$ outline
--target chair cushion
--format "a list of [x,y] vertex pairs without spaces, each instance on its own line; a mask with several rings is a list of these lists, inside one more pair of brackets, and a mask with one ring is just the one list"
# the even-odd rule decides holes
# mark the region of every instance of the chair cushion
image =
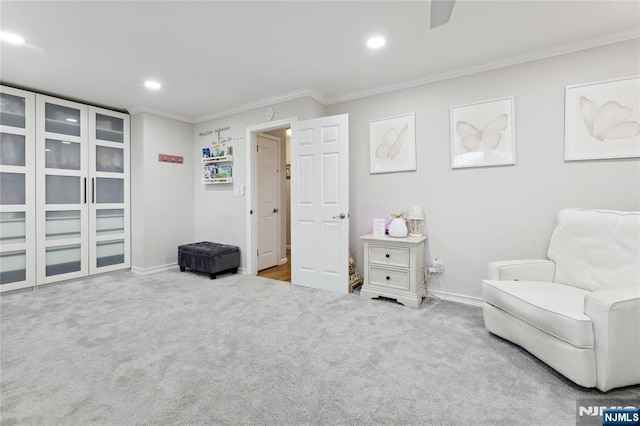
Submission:
[[483,297],[486,302],[518,318],[543,331],[579,348],[593,348],[594,342],[591,319],[583,313],[584,298],[589,292],[579,288],[550,282],[530,281],[507,281],[485,280],[482,287]]
[[553,232],[548,250],[548,256],[556,265],[555,282],[594,291],[639,286],[640,268],[640,212],[630,212],[603,210],[564,209],[559,212],[557,225]]

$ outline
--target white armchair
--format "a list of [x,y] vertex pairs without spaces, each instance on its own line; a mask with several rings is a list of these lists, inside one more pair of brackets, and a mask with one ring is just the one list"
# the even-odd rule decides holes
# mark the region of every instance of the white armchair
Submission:
[[485,326],[492,333],[518,344],[571,380],[584,387],[595,387],[603,391],[618,387],[640,384],[640,212],[629,212],[598,210],[567,209],[559,212],[557,225],[552,235],[547,255],[550,259],[537,259],[491,262],[488,268],[488,279],[483,281],[484,315]]

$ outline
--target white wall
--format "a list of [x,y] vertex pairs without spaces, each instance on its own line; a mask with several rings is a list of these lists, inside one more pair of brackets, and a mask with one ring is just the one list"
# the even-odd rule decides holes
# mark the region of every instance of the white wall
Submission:
[[[548,59],[328,106],[327,115],[348,113],[350,122],[350,247],[362,272],[363,254],[359,237],[371,231],[371,218],[388,217],[392,212],[406,211],[412,203],[424,206],[427,219],[429,258],[438,257],[444,261],[445,274],[429,283],[429,288],[474,297],[481,297],[481,280],[485,277],[487,263],[494,260],[545,257],[557,210],[567,207],[600,208],[628,210],[640,210],[640,163],[638,159],[572,162],[563,162],[564,114],[564,86],[640,74],[640,42],[635,40]],[[512,166],[452,170],[450,166],[449,107],[508,96],[515,96],[515,117],[517,164]],[[369,175],[368,125],[370,120],[414,112],[416,119],[417,172]]]
[[[177,263],[177,245],[193,242],[193,182],[194,158],[192,154],[193,125],[179,121],[147,113],[140,113],[132,116],[132,253],[132,266],[134,270],[142,271]],[[184,157],[184,164],[158,162],[159,153]]]
[[[192,185],[194,189],[194,206],[193,210],[194,232],[193,237],[194,241],[211,241],[239,246],[241,253],[241,268],[246,268],[247,217],[246,196],[236,196],[235,189],[239,190],[247,184],[246,149],[245,133],[247,127],[269,122],[265,116],[265,107],[194,125],[192,137],[192,145],[191,158],[200,161],[202,147],[209,147],[216,138],[215,134],[200,136],[211,130],[228,127],[228,131],[221,132],[222,138],[232,138],[228,145],[232,146],[234,155],[233,170],[234,184],[212,185],[201,184],[202,172],[201,167],[194,167],[191,178]],[[274,105],[275,113],[274,121],[295,117],[302,119],[311,118],[325,115],[326,107],[309,97],[302,98]]]

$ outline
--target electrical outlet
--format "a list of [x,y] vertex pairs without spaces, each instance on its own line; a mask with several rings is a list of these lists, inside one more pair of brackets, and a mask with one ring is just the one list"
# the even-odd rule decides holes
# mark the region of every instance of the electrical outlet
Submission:
[[443,265],[442,261],[437,258],[435,258],[429,266],[428,271],[431,273],[438,274],[443,273]]

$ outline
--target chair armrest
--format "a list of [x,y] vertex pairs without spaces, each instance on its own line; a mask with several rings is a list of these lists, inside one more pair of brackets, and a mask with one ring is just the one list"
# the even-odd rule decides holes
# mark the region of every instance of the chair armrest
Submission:
[[594,350],[596,362],[597,387],[603,391],[622,386],[640,384],[640,282],[638,286],[617,289],[597,291],[586,295],[584,301],[584,313],[591,318],[594,334]]
[[555,274],[555,264],[552,260],[538,259],[523,259],[521,260],[513,260],[492,262],[488,264],[488,279],[493,280],[515,280],[542,281],[553,282]]

